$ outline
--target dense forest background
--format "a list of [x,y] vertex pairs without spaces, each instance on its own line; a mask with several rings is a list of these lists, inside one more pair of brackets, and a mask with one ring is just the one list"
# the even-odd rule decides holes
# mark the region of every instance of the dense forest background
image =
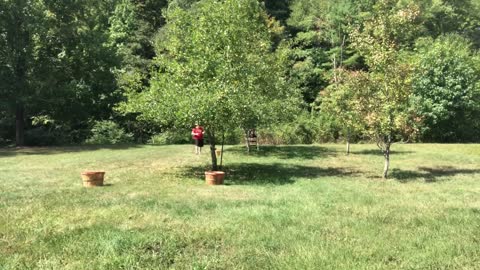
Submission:
[[[270,52],[281,51],[285,58],[282,62],[282,78],[292,92],[301,93],[301,101],[293,116],[256,127],[264,138],[277,143],[309,143],[333,141],[347,137],[352,140],[368,140],[360,111],[379,102],[392,105],[386,107],[390,114],[397,114],[394,100],[400,100],[404,89],[410,89],[402,102],[402,128],[394,140],[409,142],[480,142],[480,0],[268,0],[260,2],[266,14],[264,24],[269,28]],[[151,87],[151,82],[161,69],[158,58],[167,53],[161,45],[165,38],[165,30],[169,23],[165,16],[166,12],[173,9],[190,10],[198,8],[203,0],[0,0],[0,145],[61,145],[87,143],[174,143],[188,141],[190,127],[158,122],[124,109],[130,92],[140,93]],[[396,92],[376,98],[375,93],[357,93],[366,82],[362,76],[369,73],[382,75],[368,80],[380,85],[388,82]],[[227,140],[234,143],[241,138],[242,131],[228,130]],[[391,117],[393,123],[401,120]]]

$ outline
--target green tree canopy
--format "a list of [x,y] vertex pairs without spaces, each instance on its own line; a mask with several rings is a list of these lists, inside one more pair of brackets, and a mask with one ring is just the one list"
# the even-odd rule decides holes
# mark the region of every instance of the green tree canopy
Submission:
[[416,70],[413,80],[415,107],[416,112],[423,118],[423,134],[425,139],[429,141],[441,141],[445,142],[462,141],[473,141],[480,133],[478,129],[479,121],[472,122],[480,113],[480,91],[479,87],[480,73],[479,64],[480,56],[475,52],[471,50],[471,42],[457,35],[440,36],[436,40],[429,38],[417,41]]
[[366,87],[364,77],[362,72],[349,71],[341,69],[337,69],[335,77],[337,78],[337,82],[330,85],[319,97],[321,104],[319,108],[320,113],[327,115],[338,128],[342,132],[346,139],[347,143],[347,154],[349,154],[350,148],[350,140],[352,136],[357,135],[364,131],[364,123],[363,115],[361,114],[364,104],[361,103],[358,94],[359,88]]
[[0,87],[2,108],[16,117],[16,145],[24,145],[23,133],[25,120],[42,115],[65,122],[74,127],[89,120],[92,115],[100,118],[110,113],[114,103],[118,102],[118,96],[113,93],[115,81],[110,69],[118,64],[116,54],[106,46],[107,30],[106,24],[110,11],[111,1],[104,1],[94,7],[94,1],[89,0],[75,1],[51,1],[5,0],[0,2],[0,56],[0,81],[7,83],[4,87]]
[[408,116],[409,99],[411,92],[411,65],[407,62],[408,54],[403,51],[402,41],[417,25],[418,8],[414,5],[396,9],[396,0],[381,0],[374,7],[375,15],[369,18],[358,28],[352,32],[353,43],[360,51],[365,59],[370,72],[364,76],[364,87],[359,88],[357,96],[363,107],[362,114],[366,124],[366,131],[369,136],[376,140],[378,146],[383,152],[385,159],[385,165],[383,177],[387,179],[390,160],[390,147],[398,139],[405,129]]
[[166,13],[167,26],[159,33],[156,43],[157,57],[155,61],[156,69],[151,75],[150,88],[140,93],[131,90],[128,94],[128,102],[121,107],[124,111],[141,113],[141,118],[152,120],[167,126],[188,127],[198,122],[205,126],[210,142],[212,157],[212,168],[216,170],[217,164],[215,154],[216,135],[229,128],[238,127],[257,119],[273,119],[282,107],[282,114],[288,114],[288,108],[293,108],[297,101],[295,93],[290,93],[285,86],[281,65],[281,55],[272,51],[270,30],[267,25],[268,19],[265,12],[257,0],[228,0],[220,2],[213,0],[207,0],[195,4],[189,10],[170,6]]

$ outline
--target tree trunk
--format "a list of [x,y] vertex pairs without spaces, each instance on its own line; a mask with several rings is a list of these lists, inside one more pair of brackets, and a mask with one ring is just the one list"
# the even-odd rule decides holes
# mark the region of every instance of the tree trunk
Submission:
[[347,140],[346,151],[346,155],[349,155],[350,153],[350,133],[351,132],[347,131],[347,135],[346,142]]
[[223,165],[223,160],[224,146],[225,136],[225,132],[223,132],[222,135],[222,143],[221,147],[220,162],[220,169],[222,169]]
[[15,5],[17,10],[14,13],[14,26],[11,38],[13,39],[12,47],[13,51],[12,51],[14,75],[15,86],[15,120],[16,146],[19,147],[24,146],[25,101],[21,99],[29,94],[26,89],[27,73],[27,56],[31,52],[29,46],[31,41],[29,33],[25,26],[27,24],[26,17],[22,11],[29,4],[25,1],[17,1]]
[[249,137],[248,130],[245,130],[245,138],[246,142],[247,152],[250,152],[250,146]]
[[19,147],[24,146],[24,107],[22,103],[17,102],[16,107],[16,146]]
[[210,149],[212,162],[212,171],[216,171],[218,168],[217,163],[217,159],[215,149],[216,151],[215,142],[215,135],[213,131],[209,131],[208,133],[210,145]]
[[388,178],[388,174],[390,159],[390,149],[391,143],[389,142],[385,144],[384,156],[385,160],[384,165],[383,178],[386,179]]

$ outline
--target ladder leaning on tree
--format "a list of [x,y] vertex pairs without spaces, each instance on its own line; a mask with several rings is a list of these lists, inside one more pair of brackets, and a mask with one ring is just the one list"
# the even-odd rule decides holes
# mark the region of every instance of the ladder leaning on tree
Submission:
[[255,129],[248,129],[250,130],[246,130],[245,133],[246,139],[247,151],[250,152],[250,146],[256,146],[258,152],[259,148],[259,145],[257,135]]

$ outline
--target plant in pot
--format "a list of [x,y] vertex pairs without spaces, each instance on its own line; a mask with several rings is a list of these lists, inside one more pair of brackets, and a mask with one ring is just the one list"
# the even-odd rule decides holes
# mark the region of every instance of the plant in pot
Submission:
[[81,176],[83,181],[83,185],[84,187],[88,187],[103,186],[104,182],[104,178],[105,172],[103,171],[85,171],[81,173]]
[[205,180],[207,185],[222,185],[224,182],[225,172],[221,171],[206,171],[205,174]]
[[220,162],[219,169],[221,170],[215,170],[205,171],[205,180],[207,185],[223,185],[225,176],[225,172],[221,171],[223,160],[224,137],[224,132],[222,135],[222,143],[221,150],[215,150],[216,158],[220,157]]

